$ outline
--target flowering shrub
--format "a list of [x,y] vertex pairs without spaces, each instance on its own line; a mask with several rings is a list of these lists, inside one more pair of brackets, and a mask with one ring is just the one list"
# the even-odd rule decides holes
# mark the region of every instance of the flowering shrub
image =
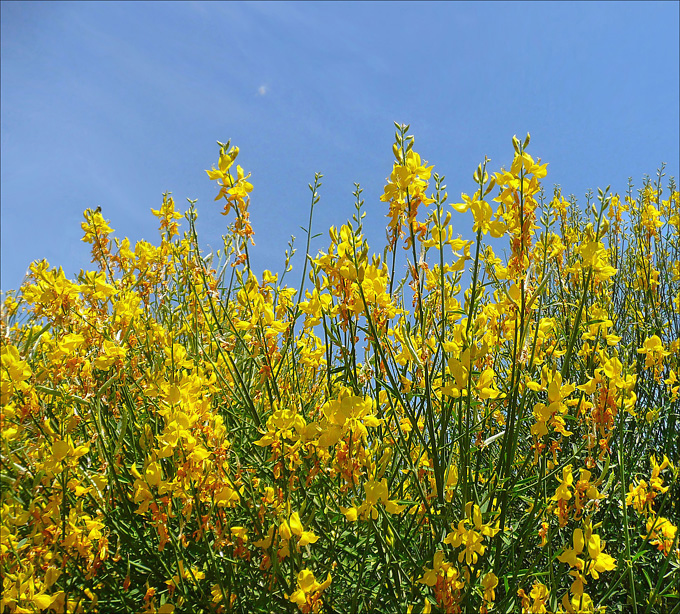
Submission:
[[[382,197],[387,215],[387,247],[377,254],[363,237],[363,201],[357,185],[355,216],[339,229],[331,228],[326,251],[309,254],[312,215],[320,200],[321,175],[313,183],[307,245],[299,288],[284,285],[292,252],[281,275],[251,270],[249,252],[254,244],[248,209],[253,185],[237,162],[238,148],[221,143],[217,167],[207,171],[231,220],[222,251],[210,257],[199,252],[193,204],[183,216],[168,193],[158,211],[159,245],[116,239],[100,211],[87,210],[82,227],[95,267],[72,280],[43,260],[33,263],[24,286],[4,300],[2,320],[2,538],[2,612],[523,612],[666,611],[679,605],[678,376],[680,361],[680,200],[674,181],[662,186],[663,172],[623,196],[600,190],[583,211],[557,190],[547,199],[541,186],[548,166],[528,153],[529,140],[513,139],[514,153],[506,167],[492,173],[487,159],[474,171],[472,193],[449,205],[444,179],[415,152],[406,126],[397,126],[394,164]],[[472,241],[457,236],[455,217],[468,210],[474,218]],[[405,259],[406,276],[396,274]]]

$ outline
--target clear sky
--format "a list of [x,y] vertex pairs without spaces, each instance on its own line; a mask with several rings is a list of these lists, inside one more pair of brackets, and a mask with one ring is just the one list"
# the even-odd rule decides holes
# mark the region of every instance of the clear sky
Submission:
[[394,121],[410,123],[418,152],[445,176],[451,198],[473,190],[472,172],[487,154],[493,171],[512,160],[511,136],[532,133],[531,154],[549,162],[546,193],[557,183],[582,201],[587,189],[607,186],[623,193],[631,176],[639,187],[643,174],[653,175],[661,161],[677,179],[679,163],[679,2],[378,3],[52,2],[1,2],[1,289],[18,288],[30,261],[43,258],[72,276],[89,264],[89,245],[81,242],[82,210],[99,206],[119,237],[157,241],[157,221],[148,210],[159,207],[163,191],[171,191],[182,210],[187,198],[198,199],[199,229],[203,245],[220,246],[219,237],[227,222],[213,198],[217,190],[204,171],[217,161],[217,139],[240,146],[239,164],[252,173],[251,218],[255,232],[254,269],[280,271],[288,238],[293,233],[302,252],[310,196],[308,186],[317,170],[325,175],[314,228],[326,235],[313,241],[313,251],[328,245],[327,227],[343,224],[353,211],[353,182],[364,186],[369,243],[379,253],[383,252],[386,205],[378,200],[393,160]]

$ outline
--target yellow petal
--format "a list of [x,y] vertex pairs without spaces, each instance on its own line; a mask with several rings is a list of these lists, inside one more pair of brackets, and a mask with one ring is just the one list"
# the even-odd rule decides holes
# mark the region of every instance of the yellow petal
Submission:
[[40,609],[46,609],[50,606],[52,602],[52,598],[50,596],[43,594],[33,596],[33,603]]
[[357,508],[355,507],[345,508],[341,506],[340,510],[345,516],[347,520],[351,522],[355,522],[357,519]]
[[298,575],[298,583],[300,587],[303,591],[308,592],[312,589],[315,583],[315,578],[313,573],[306,569],[301,571]]
[[301,547],[307,546],[306,545],[315,543],[320,538],[311,531],[303,531],[298,544]]
[[303,532],[302,525],[299,516],[300,515],[296,512],[291,515],[289,524],[290,526],[291,532],[297,536],[301,536]]

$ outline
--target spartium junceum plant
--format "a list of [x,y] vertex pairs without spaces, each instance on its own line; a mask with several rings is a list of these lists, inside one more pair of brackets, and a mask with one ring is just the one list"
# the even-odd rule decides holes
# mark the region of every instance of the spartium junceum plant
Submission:
[[[251,179],[236,162],[239,149],[220,142],[217,166],[208,172],[231,223],[216,256],[201,254],[195,228],[196,207],[181,215],[167,193],[158,211],[159,244],[115,239],[102,213],[87,209],[82,227],[95,265],[72,280],[43,260],[34,262],[23,286],[4,300],[2,327],[2,612],[337,612],[676,612],[680,609],[678,524],[680,520],[678,413],[680,338],[680,203],[674,180],[662,185],[663,171],[622,195],[600,190],[581,207],[558,190],[546,198],[541,185],[548,166],[528,153],[529,138],[514,141],[507,164],[494,172],[485,158],[461,198],[449,200],[443,178],[415,152],[407,126],[397,126],[393,165],[379,203],[388,216],[386,247],[374,252],[363,237],[364,202],[356,185],[356,214],[342,227],[330,229],[326,250],[311,254],[312,216],[320,203],[321,174],[313,179],[306,254],[295,261],[291,243],[281,275],[250,269],[254,231],[249,220]],[[453,229],[472,219],[471,238],[461,238]],[[298,261],[295,287],[283,284]]]

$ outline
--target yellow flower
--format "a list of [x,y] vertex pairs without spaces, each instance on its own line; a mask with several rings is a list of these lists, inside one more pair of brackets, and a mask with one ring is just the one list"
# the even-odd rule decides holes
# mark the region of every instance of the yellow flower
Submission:
[[569,564],[569,566],[577,569],[582,570],[584,566],[584,561],[578,557],[583,551],[585,543],[584,537],[582,529],[578,528],[574,530],[573,537],[573,543],[574,547],[566,550],[560,555],[558,557],[559,561]]
[[81,228],[86,233],[82,240],[84,242],[95,244],[96,242],[101,240],[113,232],[112,228],[107,223],[99,211],[94,212],[91,210],[87,210],[84,215],[86,221],[81,224]]
[[498,578],[492,571],[486,574],[482,580],[482,584],[484,588],[484,601],[495,601],[495,588],[498,584]]
[[0,403],[4,406],[8,401],[16,389],[20,390],[25,389],[26,385],[22,383],[31,377],[32,371],[26,362],[21,359],[18,349],[14,345],[4,343],[0,352],[0,375],[2,376],[0,380],[1,391],[0,398]]
[[274,535],[275,529],[276,529],[273,524],[269,529],[267,535],[263,538],[252,543],[255,546],[263,549],[267,549],[271,547]]
[[666,351],[661,340],[656,334],[651,337],[645,339],[643,347],[638,349],[637,353],[645,355],[645,368],[661,367],[663,363],[663,359],[671,353]]
[[649,540],[652,545],[656,545],[658,549],[666,555],[670,554],[671,548],[675,540],[675,536],[678,528],[667,519],[659,516],[657,517],[652,515],[647,520],[647,535],[642,535],[643,539],[649,536]]
[[602,572],[612,570],[616,568],[616,564],[615,559],[609,555],[602,552],[604,545],[601,541],[599,536],[593,533],[588,540],[588,550],[591,560],[588,568],[588,572],[593,578],[597,579]]
[[205,170],[211,180],[224,179],[227,177],[229,169],[232,165],[239,153],[239,147],[233,146],[228,153],[223,149],[218,160],[218,169],[213,168],[212,170]]
[[306,605],[309,597],[316,593],[322,593],[332,582],[331,574],[328,572],[327,579],[322,583],[318,583],[315,578],[314,573],[307,569],[300,571],[297,577],[298,589],[287,599],[301,607]]
[[299,536],[298,546],[303,547],[309,544],[313,544],[320,538],[311,531],[304,531],[302,525],[299,515],[296,511],[290,518],[290,529],[294,535]]
[[127,349],[107,339],[104,342],[102,349],[102,354],[94,360],[94,365],[97,369],[108,370],[117,360],[121,360],[125,358],[127,354]]
[[356,522],[358,515],[358,511],[357,507],[353,507],[347,508],[340,506],[340,510],[349,522]]
[[573,483],[572,465],[568,465],[563,468],[563,475],[562,479],[558,478],[560,485],[556,490],[555,494],[551,499],[555,501],[569,500],[572,496],[571,491],[569,490]]

